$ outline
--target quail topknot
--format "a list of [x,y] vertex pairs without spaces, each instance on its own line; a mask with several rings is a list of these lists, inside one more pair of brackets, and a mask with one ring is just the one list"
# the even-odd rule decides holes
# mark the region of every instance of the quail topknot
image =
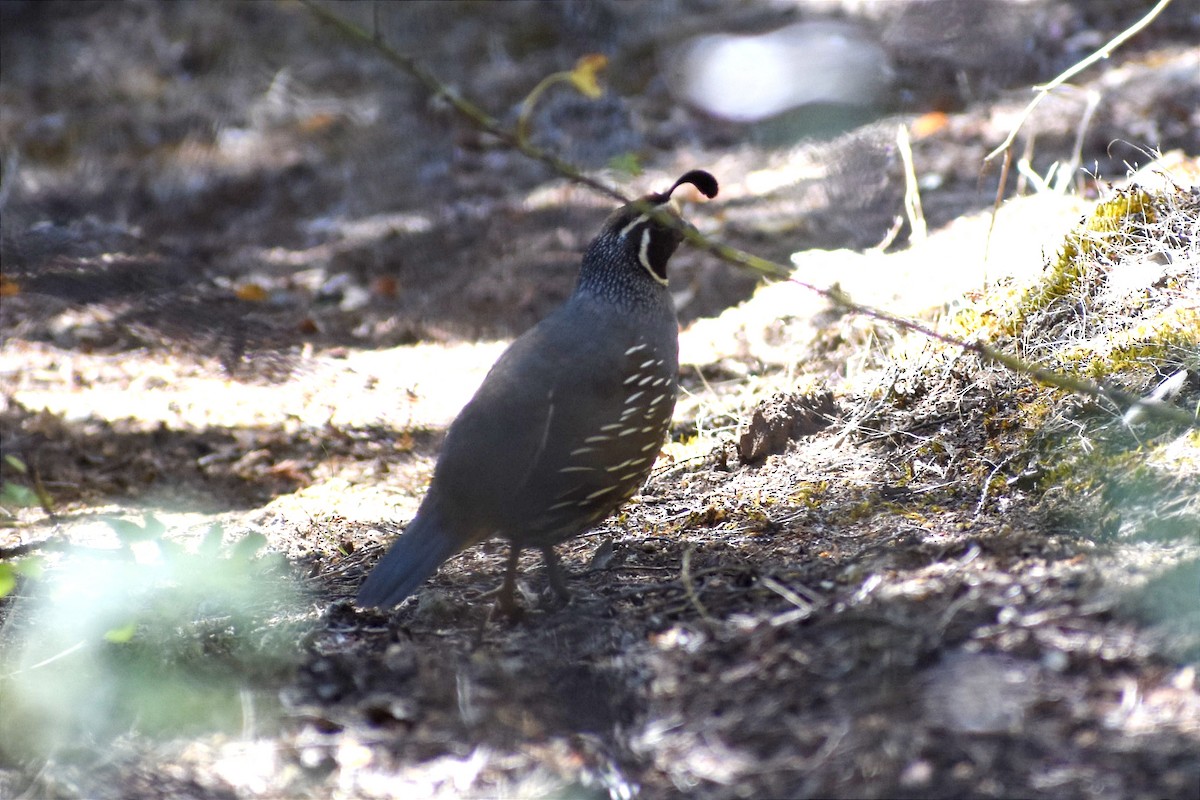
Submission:
[[682,175],[667,192],[650,194],[613,212],[584,254],[576,288],[565,304],[513,342],[491,369],[476,393],[449,428],[430,487],[415,517],[364,581],[356,601],[363,607],[393,607],[409,596],[450,556],[489,537],[500,536],[512,541],[499,605],[511,614],[518,557],[523,548],[537,548],[543,553],[551,586],[562,599],[568,596],[553,546],[590,528],[628,500],[646,480],[667,433],[676,400],[678,361],[678,323],[667,285],[667,262],[684,238],[679,229],[663,224],[660,214],[679,185],[691,184],[709,198],[717,196],[717,181],[706,171],[694,170]]

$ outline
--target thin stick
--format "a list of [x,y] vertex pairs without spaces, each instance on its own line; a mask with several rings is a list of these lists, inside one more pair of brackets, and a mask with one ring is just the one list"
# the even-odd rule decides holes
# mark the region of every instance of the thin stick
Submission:
[[388,45],[379,33],[372,34],[327,9],[313,0],[298,0],[317,17],[350,38],[369,46],[390,62],[418,80],[435,96],[444,98],[461,114],[479,128],[495,136],[523,154],[546,165],[559,174],[575,182],[592,188],[604,195],[626,203],[629,199],[616,189],[580,171],[570,164],[543,150],[532,145],[514,132],[504,128],[498,120],[450,88],[412,57],[403,54]]
[[682,556],[681,571],[681,577],[684,590],[689,601],[704,620],[715,625],[717,620],[710,614],[699,598],[695,589],[690,571],[691,556],[694,550],[694,545],[689,544],[685,549]]
[[[710,239],[682,220],[656,207],[645,205],[642,209],[660,224],[678,229],[691,244],[731,264],[752,270],[765,277],[786,280],[824,297],[837,307],[848,312],[870,317],[978,355],[986,362],[998,364],[1016,373],[1025,375],[1042,384],[1113,403],[1124,411],[1138,406],[1145,415],[1200,429],[1200,419],[1188,412],[1173,406],[1145,403],[1136,395],[1033,364],[980,342],[969,342],[935,331],[927,325],[855,302],[840,288],[821,288],[793,277],[791,268]],[[421,82],[435,95],[444,97],[468,120],[529,157],[544,163],[561,176],[623,202],[630,202],[623,194],[564,161],[530,144],[480,108],[449,88],[414,59],[391,48],[382,39],[341,18],[313,0],[298,0],[316,16],[345,35],[375,50],[386,59]],[[1104,57],[1155,18],[1172,0],[1161,0],[1150,13],[1095,54],[1038,90],[1049,91],[1096,60]],[[1006,151],[1016,134],[1015,129],[1005,144],[987,157]]]
[[1096,62],[1107,58],[1130,38],[1151,23],[1173,0],[1161,0],[1144,17],[1086,58],[1072,66],[1048,83],[1032,88],[1037,93],[1034,99],[1025,108],[1014,127],[1004,141],[995,149],[985,157],[984,161],[990,161],[1010,147],[1023,124],[1035,108],[1051,91]]
[[897,140],[905,171],[905,184],[904,207],[909,220],[911,231],[910,241],[914,244],[919,244],[927,238],[927,225],[923,213],[920,197],[920,193],[915,170],[910,139],[906,125],[900,125],[898,129]]
[[[792,277],[789,270],[782,265],[709,239],[695,230],[680,225],[685,238],[696,247],[707,251],[730,263],[743,266],[767,276],[783,279],[824,296],[841,309],[879,320],[978,355],[986,362],[998,364],[1016,373],[1025,375],[1040,383],[1097,399],[1105,399],[1124,409],[1139,405],[1144,412],[1174,423],[1200,428],[1200,421],[1190,413],[1174,406],[1145,404],[1139,396],[1119,389],[1042,367],[978,341],[968,342],[937,331],[925,324],[854,302],[845,291],[837,287],[824,289]],[[664,214],[667,220],[673,219]]]

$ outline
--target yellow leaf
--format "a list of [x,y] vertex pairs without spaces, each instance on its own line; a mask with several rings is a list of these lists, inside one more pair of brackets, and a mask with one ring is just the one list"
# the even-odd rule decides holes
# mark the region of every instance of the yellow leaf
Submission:
[[267,291],[261,286],[255,283],[246,283],[238,287],[235,293],[238,299],[249,302],[264,302],[267,298]]
[[603,90],[598,81],[598,73],[607,66],[607,57],[601,54],[589,54],[580,58],[573,69],[569,74],[570,80],[577,90],[589,98],[595,99],[603,95]]

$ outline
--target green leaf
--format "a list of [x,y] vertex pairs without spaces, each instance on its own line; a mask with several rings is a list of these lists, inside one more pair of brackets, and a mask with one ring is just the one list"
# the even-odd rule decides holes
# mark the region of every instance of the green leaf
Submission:
[[159,538],[166,533],[166,526],[160,521],[150,512],[146,512],[144,516],[144,526],[146,533],[155,538]]
[[6,454],[4,457],[4,461],[15,470],[22,474],[28,474],[28,469],[23,460],[16,456],[11,454]]
[[159,550],[164,560],[170,563],[182,563],[189,555],[185,548],[180,543],[161,538],[158,542]]
[[119,644],[124,644],[131,641],[136,632],[137,626],[136,621],[131,621],[126,625],[106,631],[103,637],[106,641]]
[[0,487],[0,506],[30,507],[39,505],[38,495],[30,488],[6,481]]
[[165,526],[148,511],[144,517],[144,522],[142,526],[128,520],[113,518],[104,521],[114,530],[121,541],[126,545],[138,542],[154,540],[160,538],[165,531]]
[[146,533],[145,529],[133,522],[127,520],[115,518],[110,518],[104,520],[114,531],[123,544],[128,544],[150,538]]
[[44,559],[40,556],[33,555],[21,559],[12,564],[13,573],[32,579],[39,579],[43,575],[45,568]]
[[254,557],[267,543],[266,537],[262,534],[257,532],[251,532],[236,543],[233,547],[231,555],[231,559],[235,560],[248,561]]
[[217,558],[224,534],[222,526],[218,523],[214,523],[205,534],[198,549],[199,555],[204,558],[213,559]]
[[0,563],[0,597],[6,596],[15,588],[16,582],[16,575],[15,570],[11,564],[5,563]]
[[608,163],[608,167],[615,172],[634,177],[641,175],[643,170],[640,159],[636,153],[629,152],[613,156]]

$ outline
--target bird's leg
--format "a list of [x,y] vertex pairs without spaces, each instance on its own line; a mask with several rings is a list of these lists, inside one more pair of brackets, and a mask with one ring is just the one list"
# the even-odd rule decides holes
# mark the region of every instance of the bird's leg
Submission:
[[550,585],[561,601],[566,602],[570,600],[570,593],[566,585],[561,567],[553,547],[548,545],[541,548],[546,567]]
[[514,599],[516,574],[521,549],[514,542],[510,546],[510,551],[505,573],[505,577],[498,598],[497,604],[501,612],[509,617],[514,617],[518,612]]

